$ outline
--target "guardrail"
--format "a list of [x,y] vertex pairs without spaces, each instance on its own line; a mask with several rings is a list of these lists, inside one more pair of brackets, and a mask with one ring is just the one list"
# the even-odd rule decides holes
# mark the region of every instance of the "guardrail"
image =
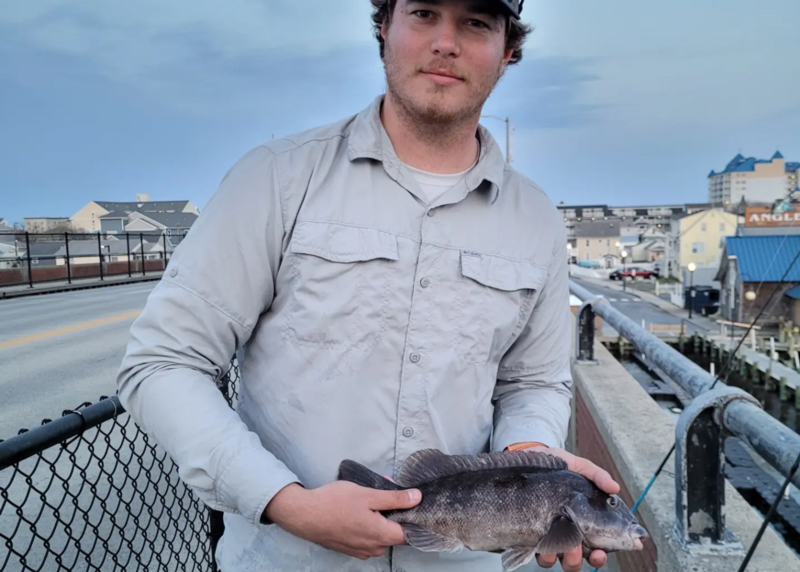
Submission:
[[70,284],[75,280],[95,278],[101,281],[108,277],[126,275],[130,278],[136,275],[146,276],[148,272],[159,272],[165,269],[172,254],[185,235],[165,232],[77,233],[70,232],[60,233],[5,233],[0,236],[0,287],[26,285],[33,289],[34,284],[65,281]]
[[[223,531],[222,513],[209,509],[179,478],[177,466],[130,418],[115,395],[65,411],[60,419],[43,421],[42,425],[0,442],[0,547],[0,570],[50,571],[61,570],[121,570],[132,571],[173,570],[217,572],[214,551]],[[239,379],[238,362],[234,359],[228,372],[217,384],[231,407],[235,407]]]
[[[711,389],[715,378],[710,374],[613,307],[604,297],[596,295],[570,280],[570,292],[584,302],[577,312],[576,359],[581,363],[594,362],[594,315],[598,315],[641,352],[656,366],[688,393],[693,400],[683,411],[676,427],[675,464],[677,529],[684,546],[699,546],[709,543],[720,545],[735,542],[725,527],[724,469],[725,465],[723,445],[725,436],[732,434],[746,443],[785,477],[790,474],[800,448],[800,436],[764,411],[757,400],[742,390],[721,384]],[[800,475],[795,474],[791,482],[800,487]]]

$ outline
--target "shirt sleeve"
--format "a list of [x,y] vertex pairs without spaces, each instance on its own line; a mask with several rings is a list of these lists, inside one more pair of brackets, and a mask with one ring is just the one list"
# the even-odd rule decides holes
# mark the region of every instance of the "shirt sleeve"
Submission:
[[532,312],[519,337],[500,362],[497,382],[494,394],[495,408],[492,450],[500,451],[513,443],[535,441],[553,447],[564,448],[571,414],[571,393],[572,379],[570,366],[571,324],[572,315],[569,308],[569,295],[566,244],[566,234],[562,225],[558,225],[548,275]]
[[168,453],[179,467],[179,477],[211,508],[241,515],[256,525],[271,497],[287,485],[299,481],[296,475],[263,446],[258,436],[248,429],[215,384],[227,371],[235,351],[249,339],[261,314],[272,305],[274,282],[280,258],[284,231],[281,194],[281,180],[273,152],[261,146],[244,155],[226,175],[211,200],[174,253],[163,276],[131,328],[128,346],[117,377],[118,397],[134,421]]

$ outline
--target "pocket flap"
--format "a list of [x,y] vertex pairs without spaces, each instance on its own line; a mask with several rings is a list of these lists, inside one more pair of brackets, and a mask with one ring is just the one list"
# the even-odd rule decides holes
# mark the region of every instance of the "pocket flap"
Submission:
[[524,289],[541,289],[546,277],[546,269],[526,261],[514,261],[496,256],[468,251],[461,251],[461,265],[462,275],[470,278],[486,286],[506,291],[512,291]]
[[380,259],[399,260],[398,248],[396,235],[376,229],[350,226],[334,223],[298,222],[295,226],[290,248],[293,253],[309,254],[321,257],[331,261],[346,263]]

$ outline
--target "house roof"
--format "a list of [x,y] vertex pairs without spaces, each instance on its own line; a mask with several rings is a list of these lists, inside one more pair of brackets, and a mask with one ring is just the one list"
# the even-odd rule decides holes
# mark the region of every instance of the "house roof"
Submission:
[[[736,256],[739,270],[743,282],[778,282],[787,270],[800,249],[800,235],[761,236],[727,237],[725,244],[726,256]],[[786,282],[800,282],[800,259],[794,263],[784,280]]]
[[794,299],[800,300],[800,285],[795,285],[785,292],[784,295]]
[[[97,239],[94,240],[70,240],[69,245],[69,252],[70,258],[74,257],[99,256]],[[103,254],[119,255],[123,254],[127,254],[127,242],[120,240],[102,240],[101,243]],[[59,243],[61,247],[56,254],[59,256],[66,256],[66,248],[63,243]],[[132,240],[130,247],[132,252],[136,251],[139,245],[137,240],[134,244]]]
[[119,218],[126,219],[130,217],[128,212],[116,210],[117,211],[112,211],[107,214],[100,217],[100,219],[121,219]]
[[595,221],[584,221],[576,225],[575,230],[575,236],[578,238],[593,238],[620,237],[620,220],[597,220]]
[[179,201],[157,201],[137,202],[121,202],[93,201],[107,211],[138,212],[146,213],[153,212],[182,212],[188,203],[188,199]]
[[[778,150],[770,160],[763,160],[752,157],[745,158],[742,154],[737,154],[728,164],[723,171],[717,172],[713,170],[709,173],[708,178],[721,174],[739,172],[751,172],[755,171],[755,165],[760,164],[769,164],[774,160],[785,159]],[[785,168],[786,172],[797,170],[796,165],[800,165],[796,163],[786,163]]]
[[184,228],[190,228],[198,218],[194,213],[140,213],[168,228],[175,228],[179,227]]

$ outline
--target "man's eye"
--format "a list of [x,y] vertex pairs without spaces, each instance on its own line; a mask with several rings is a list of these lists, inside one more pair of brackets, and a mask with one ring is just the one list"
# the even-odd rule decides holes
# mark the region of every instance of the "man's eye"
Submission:
[[432,16],[432,12],[427,10],[418,10],[414,12],[413,13],[413,14],[419,17],[424,19],[428,18]]
[[480,20],[473,19],[468,21],[468,24],[471,26],[486,29],[490,29],[489,25],[484,22]]

